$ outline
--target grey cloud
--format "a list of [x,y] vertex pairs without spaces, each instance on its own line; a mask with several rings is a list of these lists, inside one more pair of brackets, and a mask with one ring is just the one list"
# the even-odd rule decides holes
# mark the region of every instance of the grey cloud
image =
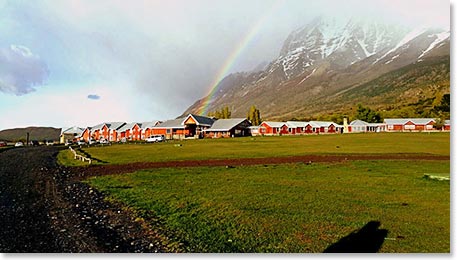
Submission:
[[101,97],[95,94],[91,94],[87,96],[88,99],[97,100],[99,100]]
[[49,75],[49,71],[45,62],[38,56],[32,53],[27,47],[18,45],[12,45],[8,48],[0,48],[0,92],[12,94],[19,96],[35,91],[37,87],[44,84]]

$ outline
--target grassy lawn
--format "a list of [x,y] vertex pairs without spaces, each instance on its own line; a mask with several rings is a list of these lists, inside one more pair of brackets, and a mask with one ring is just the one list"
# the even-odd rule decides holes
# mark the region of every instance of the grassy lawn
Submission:
[[[268,137],[253,137],[239,138],[174,141],[154,144],[128,144],[97,147],[83,148],[85,152],[89,153],[92,157],[113,164],[120,164],[145,161],[150,162],[184,160],[210,159],[274,157],[313,154],[346,154],[350,153],[373,154],[406,153],[428,153],[438,155],[450,155],[450,133],[373,133],[371,134],[357,134],[294,136]],[[72,163],[61,159],[61,163],[68,165]]]
[[[450,182],[424,179],[424,173],[449,176],[451,163],[434,161],[353,161],[343,163],[323,164],[291,164],[264,166],[180,168],[170,168],[146,170],[124,175],[97,177],[87,180],[90,184],[107,193],[111,199],[122,202],[137,211],[140,216],[161,228],[185,250],[195,252],[321,252],[330,245],[373,220],[380,221],[382,229],[388,229],[388,240],[384,241],[380,252],[450,252]],[[450,154],[448,150],[432,143],[449,143],[449,135],[435,135],[432,142],[429,137],[434,135],[393,135],[352,135],[284,138],[258,138],[254,141],[243,139],[250,145],[238,144],[241,150],[249,150],[257,156],[272,156],[263,153],[257,148],[249,148],[252,144],[256,147],[261,143],[269,147],[281,146],[276,150],[282,155],[287,155],[297,149],[296,153],[323,152],[343,152],[334,150],[334,145],[339,145],[344,152],[413,152],[413,148],[395,149],[389,147],[393,142],[417,148],[426,145],[430,150],[420,148],[420,152],[431,152],[437,154]],[[154,160],[166,160],[165,155],[151,151],[174,149],[200,149],[203,154],[194,156],[210,157],[211,153],[200,147],[225,147],[234,145],[232,140],[185,142],[183,148],[167,144],[160,144],[144,148]],[[104,150],[108,152],[112,148],[94,149],[94,154],[102,155]],[[227,153],[239,155],[239,149],[230,149]],[[214,148],[215,157],[220,156],[220,152]],[[316,148],[319,139],[325,143]],[[112,152],[105,158],[116,158]],[[281,145],[281,140],[293,146]]]

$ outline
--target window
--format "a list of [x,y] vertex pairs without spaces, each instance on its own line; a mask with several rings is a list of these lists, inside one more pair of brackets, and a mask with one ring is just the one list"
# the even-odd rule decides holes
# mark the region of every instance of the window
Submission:
[[415,125],[405,125],[404,128],[406,130],[414,130],[415,129]]
[[166,129],[166,133],[169,134],[171,134],[171,129]]

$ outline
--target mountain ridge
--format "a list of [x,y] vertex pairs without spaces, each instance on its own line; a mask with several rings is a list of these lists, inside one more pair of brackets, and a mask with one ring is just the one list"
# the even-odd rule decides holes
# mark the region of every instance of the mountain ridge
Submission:
[[[335,22],[317,19],[309,24],[292,32],[284,42],[278,58],[269,63],[263,71],[233,73],[225,77],[218,85],[218,91],[211,100],[208,111],[212,111],[228,105],[231,110],[233,116],[245,116],[250,106],[255,105],[259,108],[264,118],[278,118],[284,115],[295,115],[301,113],[317,113],[312,109],[303,109],[303,107],[312,107],[317,105],[316,100],[321,100],[327,97],[364,84],[391,72],[412,64],[424,62],[435,57],[446,57],[450,55],[450,33],[447,29],[426,28],[406,29],[398,26],[384,25],[377,23],[358,23],[351,19],[345,24],[341,24],[335,29]],[[203,103],[204,97],[193,104],[183,114],[198,112]],[[335,110],[336,106],[326,106],[329,111]]]

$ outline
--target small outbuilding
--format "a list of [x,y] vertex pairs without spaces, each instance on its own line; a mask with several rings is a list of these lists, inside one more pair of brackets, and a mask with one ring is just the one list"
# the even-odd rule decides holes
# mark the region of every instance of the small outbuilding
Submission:
[[350,132],[353,133],[373,132],[382,132],[386,131],[386,124],[384,123],[370,123],[360,120],[353,120],[349,125]]
[[63,131],[62,132],[60,136],[60,143],[62,144],[66,142],[67,141],[74,141],[82,134],[85,129],[78,127],[74,126],[69,128],[68,128]]

